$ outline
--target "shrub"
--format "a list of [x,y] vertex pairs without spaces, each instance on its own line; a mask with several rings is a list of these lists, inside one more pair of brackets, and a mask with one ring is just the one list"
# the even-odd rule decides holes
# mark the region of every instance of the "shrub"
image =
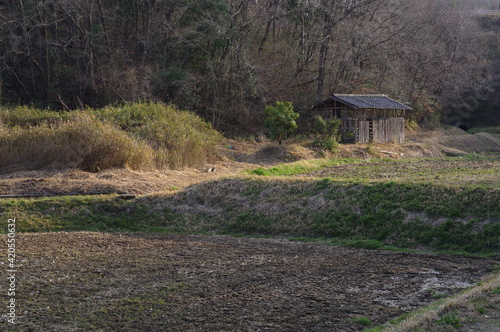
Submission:
[[341,123],[340,119],[334,118],[330,118],[325,120],[324,118],[316,114],[313,118],[313,130],[315,134],[320,135],[337,136],[338,134],[338,130]]
[[94,117],[86,114],[82,114],[77,116],[70,121],[60,126],[56,141],[59,146],[66,148],[67,146],[78,153],[79,162],[77,167],[84,170],[93,171],[118,167],[128,167],[134,169],[152,168],[153,164],[154,150],[146,144],[134,138],[112,125],[96,121]]
[[299,116],[299,114],[294,112],[292,102],[275,102],[275,106],[267,106],[263,112],[269,117],[265,121],[265,126],[271,130],[271,134],[274,139],[278,140],[279,144],[281,144],[283,139],[287,133],[294,131],[297,127],[296,120]]
[[312,120],[313,124],[312,125],[312,129],[313,133],[319,135],[323,135],[327,134],[327,125],[326,121],[323,117],[315,114]]
[[331,151],[329,152],[334,152],[336,151],[338,147],[338,143],[336,139],[329,137],[323,137],[321,138],[315,139],[313,142],[313,146],[322,150]]
[[338,131],[341,121],[335,118],[325,120],[322,116],[316,115],[313,119],[313,132],[316,137],[313,142],[313,146],[322,150],[333,152],[337,151],[339,139],[338,135]]

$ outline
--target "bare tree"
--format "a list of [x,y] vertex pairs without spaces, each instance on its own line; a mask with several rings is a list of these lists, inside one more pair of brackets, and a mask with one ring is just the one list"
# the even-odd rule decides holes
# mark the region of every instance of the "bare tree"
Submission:
[[[466,1],[428,0],[282,0],[260,1],[236,0],[117,0],[110,2],[102,0],[24,0],[0,2],[0,63],[1,99],[10,102],[47,104],[70,109],[84,105],[99,106],[112,102],[140,99],[156,99],[172,102],[203,115],[217,127],[225,130],[254,128],[263,122],[262,106],[269,101],[284,100],[293,102],[297,109],[306,108],[333,92],[385,92],[417,106],[432,103],[441,105],[453,100],[465,100],[463,91],[480,91],[489,79],[490,65],[485,59],[482,33],[467,7],[455,6]],[[480,6],[489,6],[486,0]]]

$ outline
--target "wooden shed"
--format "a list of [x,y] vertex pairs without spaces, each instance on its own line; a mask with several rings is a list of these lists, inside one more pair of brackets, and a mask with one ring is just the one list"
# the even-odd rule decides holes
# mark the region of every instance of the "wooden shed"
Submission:
[[339,131],[342,143],[366,143],[370,142],[381,143],[402,143],[404,140],[404,120],[406,115],[406,111],[411,110],[411,108],[390,98],[386,95],[372,94],[334,94],[329,98],[322,102],[312,107],[311,112],[319,115],[326,119],[335,117],[341,120]]

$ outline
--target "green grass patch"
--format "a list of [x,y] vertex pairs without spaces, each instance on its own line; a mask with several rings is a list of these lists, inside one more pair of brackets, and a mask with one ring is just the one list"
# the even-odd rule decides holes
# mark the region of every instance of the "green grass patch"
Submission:
[[359,317],[355,317],[353,320],[354,323],[364,326],[368,326],[372,324],[371,320],[367,317],[363,316]]
[[359,248],[370,249],[380,249],[384,247],[384,244],[381,242],[376,240],[366,239],[359,239],[361,240],[356,240],[352,241],[349,245],[353,247]]
[[[4,215],[9,218],[15,218],[17,231],[22,232],[73,231],[177,231],[185,229],[179,226],[181,217],[176,217],[166,210],[158,217],[148,212],[152,206],[136,201],[123,200],[113,194],[109,196],[70,196],[29,199],[8,199],[0,201],[0,205]],[[169,224],[169,219],[176,218],[176,224]],[[1,229],[4,234],[6,229]]]
[[454,187],[465,187],[469,188],[482,187],[498,188],[500,181],[500,164],[495,156],[486,156],[472,155],[467,157],[442,159],[373,159],[365,160],[343,159],[320,159],[308,161],[303,161],[266,168],[261,167],[253,170],[246,170],[247,174],[262,176],[293,176],[299,174],[307,175],[309,177],[318,177],[335,181],[366,182],[401,183],[405,184],[409,183],[439,185]]
[[243,171],[251,175],[266,176],[281,176],[294,175],[306,173],[324,168],[338,165],[351,164],[361,164],[371,162],[373,161],[368,159],[367,160],[353,159],[347,159],[322,159],[304,160],[291,163],[283,164],[276,166],[268,168],[260,167],[256,169]]
[[441,318],[441,319],[437,321],[437,323],[446,326],[451,326],[455,328],[460,328],[462,325],[461,321],[456,315],[456,313],[450,313],[445,315]]

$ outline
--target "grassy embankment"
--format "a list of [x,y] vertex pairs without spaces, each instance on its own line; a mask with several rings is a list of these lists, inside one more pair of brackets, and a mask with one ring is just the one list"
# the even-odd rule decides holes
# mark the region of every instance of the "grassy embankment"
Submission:
[[[112,196],[96,197],[61,197],[55,198],[4,200],[0,201],[1,210],[8,211],[8,216],[17,218],[19,231],[93,230],[98,231],[141,231],[242,234],[288,237],[303,240],[318,240],[334,244],[344,244],[371,248],[394,247],[413,248],[429,248],[475,253],[492,254],[500,252],[500,214],[499,165],[497,161],[484,161],[484,168],[479,167],[483,161],[462,159],[443,161],[421,160],[360,162],[352,160],[304,162],[283,166],[283,171],[288,176],[263,176],[243,174],[237,177],[198,184],[172,195],[151,195],[128,201]],[[293,173],[303,173],[326,164],[331,165],[336,163],[345,163],[328,176],[293,177]],[[394,169],[389,181],[385,171]],[[280,173],[280,167],[275,167],[271,174]],[[469,179],[472,183],[465,183],[460,179]],[[259,169],[256,173],[261,174],[266,170]],[[440,166],[431,167],[436,161]],[[449,163],[452,167],[443,167]]]

